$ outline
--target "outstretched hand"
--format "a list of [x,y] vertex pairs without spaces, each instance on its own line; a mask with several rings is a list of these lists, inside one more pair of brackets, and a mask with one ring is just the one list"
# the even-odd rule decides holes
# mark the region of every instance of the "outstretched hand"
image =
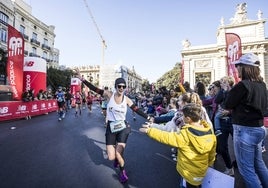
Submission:
[[144,128],[139,128],[139,131],[145,133],[149,132],[148,131],[148,128],[146,128],[142,127]]

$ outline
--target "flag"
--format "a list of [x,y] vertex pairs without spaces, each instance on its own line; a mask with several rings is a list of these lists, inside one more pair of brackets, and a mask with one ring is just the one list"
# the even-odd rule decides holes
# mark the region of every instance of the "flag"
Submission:
[[23,89],[23,73],[24,53],[24,39],[20,32],[18,31],[13,27],[9,25],[8,26],[8,39],[7,43],[8,49],[7,72],[7,77],[9,85],[12,87],[13,97],[13,99],[20,100],[22,95]]
[[227,60],[228,76],[232,76],[234,79],[236,83],[240,80],[238,76],[238,74],[237,70],[234,65],[233,62],[238,60],[241,57],[242,53],[241,39],[240,38],[237,34],[233,33],[227,33],[225,34],[226,40],[226,46],[227,56]]

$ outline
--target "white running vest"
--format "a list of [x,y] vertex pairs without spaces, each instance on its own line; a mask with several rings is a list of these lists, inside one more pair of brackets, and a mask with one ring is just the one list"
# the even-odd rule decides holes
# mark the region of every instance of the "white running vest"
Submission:
[[125,120],[126,118],[127,109],[126,96],[123,96],[123,101],[119,104],[116,103],[114,97],[114,92],[110,99],[107,105],[107,119],[108,121]]

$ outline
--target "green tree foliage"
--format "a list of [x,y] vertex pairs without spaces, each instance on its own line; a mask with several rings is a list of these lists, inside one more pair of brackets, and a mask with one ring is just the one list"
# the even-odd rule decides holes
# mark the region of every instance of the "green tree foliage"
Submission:
[[71,70],[61,70],[55,69],[50,67],[47,71],[47,86],[53,87],[51,88],[54,90],[56,90],[58,86],[61,86],[67,88],[67,89],[70,88],[71,80],[71,79],[73,75],[73,71]]
[[181,81],[181,74],[182,68],[181,63],[176,63],[173,69],[167,72],[161,77],[157,80],[156,85],[157,89],[158,88],[165,86],[168,89],[175,89]]
[[142,80],[142,91],[145,93],[151,91],[151,85],[147,79],[143,79],[145,80]]

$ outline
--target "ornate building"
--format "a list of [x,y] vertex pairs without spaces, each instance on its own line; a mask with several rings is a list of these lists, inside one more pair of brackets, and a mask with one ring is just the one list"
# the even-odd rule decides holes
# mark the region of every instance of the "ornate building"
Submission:
[[236,11],[234,17],[230,19],[230,23],[225,25],[223,17],[221,20],[217,32],[217,43],[212,45],[192,46],[189,40],[183,41],[183,48],[181,52],[183,65],[184,69],[184,81],[188,81],[192,87],[198,81],[203,81],[207,85],[220,78],[228,74],[227,65],[227,58],[225,33],[234,33],[240,36],[241,40],[243,54],[250,52],[252,52],[258,55],[261,62],[260,69],[266,83],[268,83],[268,40],[265,36],[265,32],[264,32],[266,20],[262,17],[262,13],[259,9],[256,20],[251,20],[247,18],[247,12],[245,3],[237,4]]
[[6,52],[7,50],[7,25],[11,25],[15,28],[23,35],[25,44],[25,49],[24,54],[25,56],[40,57],[46,60],[47,66],[51,66],[58,69],[59,63],[59,53],[60,53],[58,49],[54,48],[54,42],[56,36],[54,32],[55,28],[53,25],[47,25],[32,15],[32,7],[26,3],[22,0],[1,0],[0,3],[0,47],[1,51]]

